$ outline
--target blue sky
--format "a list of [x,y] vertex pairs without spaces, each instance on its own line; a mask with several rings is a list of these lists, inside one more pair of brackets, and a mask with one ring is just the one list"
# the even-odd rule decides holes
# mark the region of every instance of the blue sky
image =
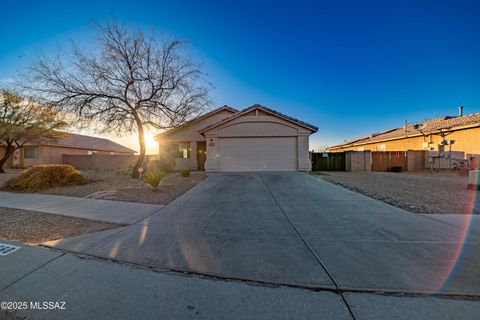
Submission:
[[311,137],[311,148],[339,143],[346,139],[375,131],[401,126],[405,120],[412,122],[447,115],[455,115],[459,104],[464,105],[466,114],[480,111],[480,1],[275,1],[156,1],[4,1],[0,5],[0,86],[5,85],[28,65],[39,50],[48,55],[61,48],[68,48],[70,38],[81,46],[88,46],[93,39],[92,21],[105,22],[114,17],[119,21],[145,28],[153,28],[189,41],[192,55],[203,64],[203,68],[216,88],[212,94],[217,104],[241,108],[260,103],[319,126],[319,132]]

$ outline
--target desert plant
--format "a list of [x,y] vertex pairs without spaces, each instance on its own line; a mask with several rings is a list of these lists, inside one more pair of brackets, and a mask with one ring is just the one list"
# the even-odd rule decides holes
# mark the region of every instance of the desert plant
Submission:
[[37,165],[31,167],[16,177],[10,179],[4,184],[4,189],[14,191],[29,191],[33,192],[54,187],[62,187],[72,185],[82,185],[90,182],[81,173],[80,171],[69,165]]
[[166,173],[157,170],[153,170],[149,172],[144,176],[144,179],[147,183],[151,185],[153,189],[153,191],[158,191],[158,186],[162,179],[164,178],[165,174]]
[[186,169],[187,170],[183,170],[182,173],[182,177],[189,177],[190,175],[190,170]]

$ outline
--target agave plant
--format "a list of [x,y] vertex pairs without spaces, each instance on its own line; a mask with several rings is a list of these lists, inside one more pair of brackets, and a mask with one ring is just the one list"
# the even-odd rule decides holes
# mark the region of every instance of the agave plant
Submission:
[[158,191],[158,188],[159,184],[164,177],[165,175],[165,173],[157,170],[155,170],[148,172],[144,177],[144,179],[147,183],[151,185],[153,189],[153,191]]

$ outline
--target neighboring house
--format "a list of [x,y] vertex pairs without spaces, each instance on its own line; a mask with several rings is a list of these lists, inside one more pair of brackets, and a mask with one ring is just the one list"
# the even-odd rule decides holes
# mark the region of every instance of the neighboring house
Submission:
[[480,154],[480,112],[463,116],[460,110],[460,116],[447,116],[414,124],[408,124],[405,126],[381,132],[375,133],[345,142],[345,143],[328,148],[328,152],[336,152],[352,150],[355,151],[400,151],[415,150],[446,151],[462,151],[466,154]]
[[[36,142],[28,143],[24,146],[16,151],[6,163],[6,167],[13,167],[24,168],[38,164],[63,164],[63,154],[74,155],[112,154],[123,155],[134,155],[135,151],[107,139],[83,135],[66,133],[65,137],[54,140],[48,139],[40,139]],[[0,146],[0,153],[3,154],[5,148]]]
[[183,126],[159,134],[155,138],[159,143],[160,155],[168,155],[176,159],[175,169],[184,169],[214,171],[293,171],[298,170],[307,171],[311,169],[311,162],[309,158],[309,136],[318,130],[317,127],[260,105],[254,105],[241,111],[225,106],[214,110],[189,122]]

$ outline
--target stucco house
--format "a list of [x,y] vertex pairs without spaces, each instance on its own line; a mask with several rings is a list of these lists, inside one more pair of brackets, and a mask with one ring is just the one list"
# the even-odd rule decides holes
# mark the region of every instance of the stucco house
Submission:
[[175,169],[182,169],[216,171],[306,171],[311,170],[311,162],[309,158],[309,136],[319,128],[261,105],[257,104],[240,111],[225,105],[195,119],[180,127],[162,133],[155,136],[155,140],[159,142],[159,155],[165,155],[175,158]]
[[[66,133],[64,137],[55,140],[38,138],[38,141],[28,143],[14,152],[5,165],[5,167],[10,167],[25,168],[32,165],[43,164],[63,164],[63,154],[74,155],[83,155],[104,154],[109,155],[113,154],[120,155],[133,155],[137,152],[126,147],[107,139],[77,134]],[[0,146],[0,154],[4,154],[5,147]]]
[[476,155],[480,154],[480,113],[463,115],[463,108],[459,107],[459,116],[446,116],[421,122],[409,124],[396,128],[363,136],[328,148],[328,152],[357,151],[401,151],[416,150],[439,151],[439,152],[452,150],[469,154]]

